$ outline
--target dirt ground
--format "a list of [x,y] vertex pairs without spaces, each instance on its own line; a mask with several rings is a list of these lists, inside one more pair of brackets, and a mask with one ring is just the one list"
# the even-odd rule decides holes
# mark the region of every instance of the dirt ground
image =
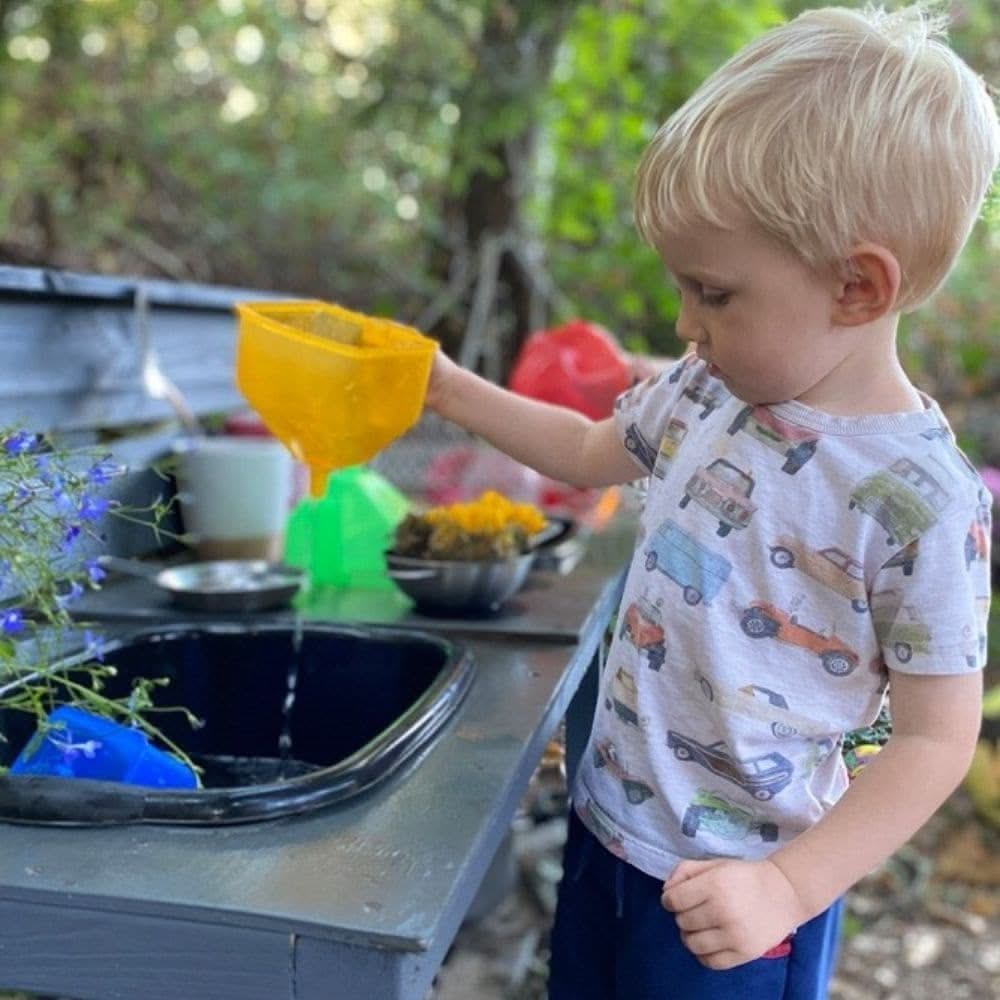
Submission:
[[[1000,839],[975,817],[968,797],[960,790],[913,840],[849,894],[840,959],[828,1000],[994,1000],[1000,996]],[[565,794],[558,771],[552,768],[536,775],[514,825],[507,892],[495,893],[495,904],[477,920],[468,920],[461,929],[427,1000],[544,1000],[548,937],[560,869],[560,853],[564,838]]]

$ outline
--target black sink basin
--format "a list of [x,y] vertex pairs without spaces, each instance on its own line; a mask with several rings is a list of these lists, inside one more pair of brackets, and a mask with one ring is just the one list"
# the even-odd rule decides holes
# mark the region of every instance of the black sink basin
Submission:
[[[155,690],[156,705],[186,707],[205,723],[194,729],[181,713],[155,714],[156,725],[203,767],[202,789],[164,790],[107,782],[36,776],[0,775],[0,820],[75,825],[134,823],[226,824],[274,818],[322,808],[366,790],[419,753],[451,716],[472,682],[472,660],[464,649],[443,639],[416,632],[338,626],[223,622],[210,624],[171,625],[134,632],[108,643],[104,661],[118,669],[105,691],[114,698],[128,695],[135,677],[169,677],[170,685]],[[34,720],[22,713],[1,713],[0,764],[9,764],[34,732]]]

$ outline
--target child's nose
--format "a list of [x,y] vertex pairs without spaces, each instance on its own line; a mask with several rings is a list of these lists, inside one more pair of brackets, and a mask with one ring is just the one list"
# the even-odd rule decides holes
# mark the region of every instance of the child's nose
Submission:
[[708,338],[706,332],[698,320],[696,312],[688,305],[684,304],[683,298],[675,327],[677,335],[682,339],[696,344],[703,342]]

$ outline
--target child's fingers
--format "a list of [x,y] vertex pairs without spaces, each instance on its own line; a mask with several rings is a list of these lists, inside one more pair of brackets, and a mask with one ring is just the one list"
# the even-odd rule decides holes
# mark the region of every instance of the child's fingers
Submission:
[[716,927],[718,923],[709,904],[701,903],[689,909],[677,912],[675,916],[675,922],[682,933],[692,933]]
[[678,864],[664,883],[664,888],[672,887],[718,865],[726,859],[715,859],[708,861],[683,861]]
[[700,886],[699,881],[695,879],[687,879],[678,883],[666,885],[661,894],[661,903],[666,910],[675,913],[680,913],[691,909],[706,901],[708,897],[706,890]]
[[693,876],[699,871],[698,862],[688,861],[681,861],[673,870],[664,884],[664,888],[678,884]]
[[697,959],[702,965],[715,971],[723,971],[731,969],[748,961],[747,957],[742,955],[736,950],[729,948],[723,948],[716,951],[698,954]]
[[699,957],[712,955],[722,951],[727,947],[728,943],[722,931],[716,928],[711,928],[691,933],[682,933],[681,938],[683,943],[691,953]]

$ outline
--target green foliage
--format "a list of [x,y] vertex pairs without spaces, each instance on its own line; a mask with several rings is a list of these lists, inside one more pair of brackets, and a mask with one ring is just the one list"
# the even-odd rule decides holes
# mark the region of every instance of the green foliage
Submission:
[[[196,3],[107,0],[88,4],[28,2],[10,4],[3,23],[7,56],[0,64],[0,121],[16,146],[0,162],[0,240],[10,256],[23,248],[44,263],[110,272],[151,271],[174,277],[350,297],[396,284],[403,259],[419,283],[427,241],[400,199],[433,206],[447,170],[451,127],[440,116],[454,78],[464,74],[462,40],[440,29],[429,48],[401,44],[400,33],[414,37],[403,2],[389,21],[390,4],[350,5],[356,16],[333,17],[333,5],[262,2]],[[45,39],[53,48],[45,61],[10,57]],[[54,38],[67,40],[56,55]]]
[[766,1],[743,4],[682,0],[668,5],[640,0],[623,0],[610,10],[599,4],[583,4],[568,34],[551,88],[541,164],[544,174],[532,207],[558,285],[569,291],[578,313],[603,322],[633,349],[675,354],[680,348],[671,332],[678,306],[675,291],[666,283],[658,256],[637,240],[631,213],[632,174],[642,150],[658,126],[677,108],[704,78],[749,39],[782,19],[779,5]]
[[[111,0],[73,4],[55,0],[0,0],[0,260],[242,285],[326,298],[413,321],[442,293],[466,236],[468,184],[478,174],[504,179],[511,144],[521,171],[507,182],[528,237],[538,241],[557,292],[561,320],[574,313],[601,322],[635,349],[674,354],[680,347],[671,334],[678,304],[656,256],[636,238],[631,211],[632,178],[639,153],[657,127],[711,71],[750,38],[808,5],[796,0],[452,0]],[[996,204],[945,289],[904,324],[904,360],[919,382],[948,401],[998,392],[995,297],[990,291],[998,228]],[[953,44],[988,80],[1000,77],[1000,51],[992,41],[996,0],[970,0],[954,7]],[[562,38],[551,80],[531,70],[543,39]],[[985,444],[979,449],[996,462],[1000,445]]]

